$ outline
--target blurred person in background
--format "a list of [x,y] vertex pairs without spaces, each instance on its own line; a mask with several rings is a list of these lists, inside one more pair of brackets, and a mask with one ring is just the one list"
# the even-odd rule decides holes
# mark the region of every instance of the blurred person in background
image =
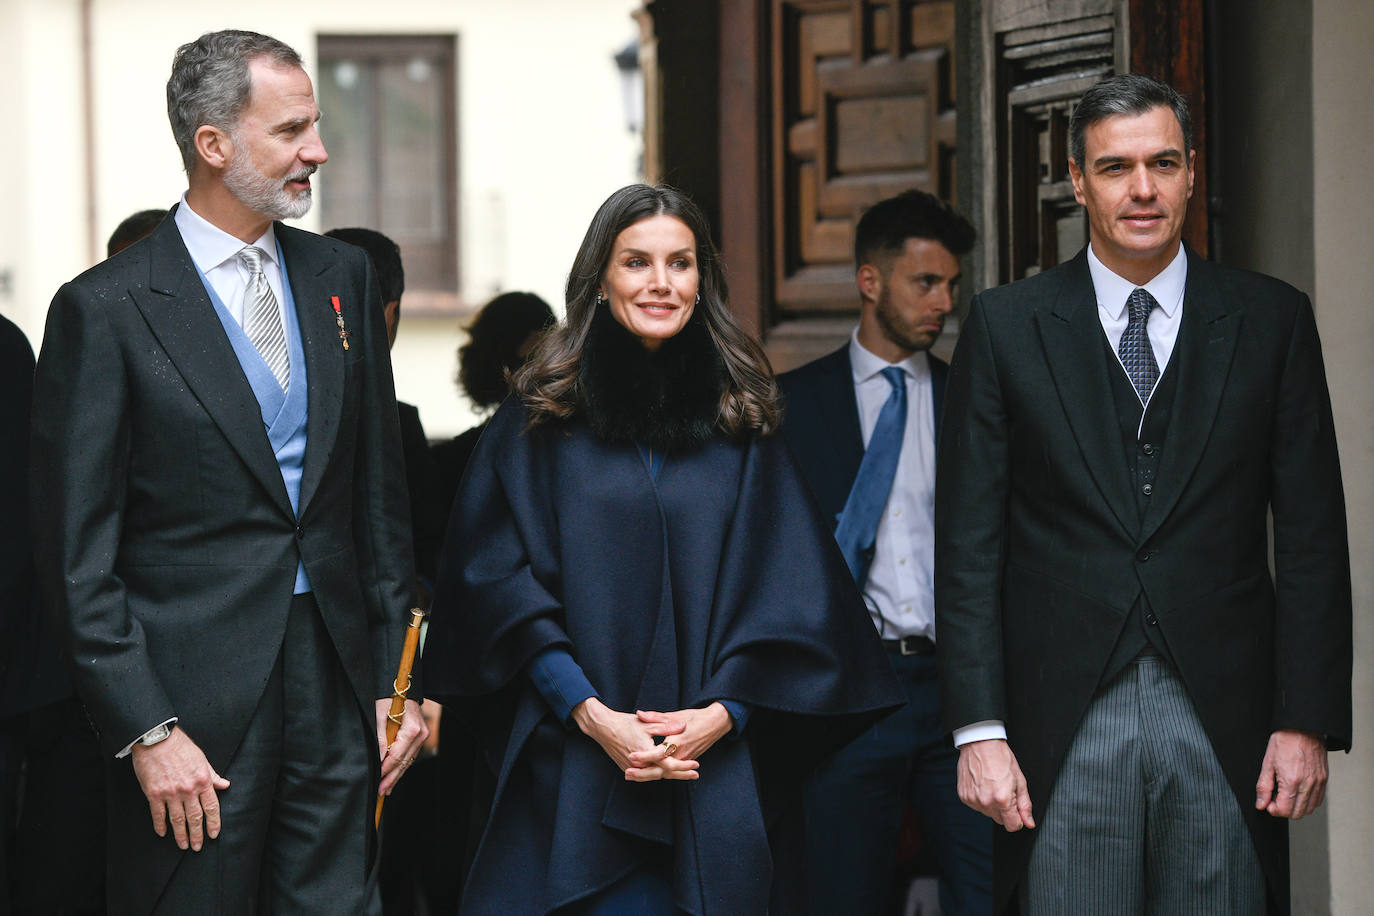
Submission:
[[[510,392],[509,379],[524,363],[544,331],[555,323],[555,317],[549,305],[538,295],[528,292],[508,292],[496,296],[479,311],[467,328],[469,339],[458,348],[458,385],[476,410],[491,413]],[[438,481],[436,502],[444,508],[445,518],[457,492],[466,465],[486,424],[486,419],[452,439],[431,445]]]
[[124,219],[112,233],[107,242],[107,258],[112,257],[152,233],[159,223],[167,216],[168,209],[162,208],[137,211]]
[[[410,506],[416,570],[420,580],[420,607],[427,607],[439,544],[447,514],[447,503],[440,503],[435,498],[437,481],[426,435],[416,406],[397,400]],[[401,300],[405,285],[404,267],[399,246],[383,233],[368,228],[335,228],[324,235],[363,249],[368,255],[377,274],[381,305],[386,324],[389,350],[394,347],[401,317]]]

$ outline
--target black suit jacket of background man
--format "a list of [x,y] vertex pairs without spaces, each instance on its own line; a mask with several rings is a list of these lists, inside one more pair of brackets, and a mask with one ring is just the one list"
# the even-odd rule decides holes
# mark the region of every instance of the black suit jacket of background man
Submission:
[[[296,304],[308,376],[308,427],[298,517],[292,509],[255,397],[174,222],[169,216],[150,237],[61,287],[52,304],[36,378],[32,487],[37,561],[46,599],[69,633],[77,684],[110,756],[151,727],[175,715],[217,771],[224,773],[267,681],[282,643],[298,562],[303,561],[320,613],[367,722],[373,722],[375,700],[390,695],[414,587],[407,502],[391,371],[375,276],[362,250],[277,223],[276,230]],[[114,768],[112,842],[146,847],[147,874],[112,874],[111,896],[156,894],[177,856],[175,844],[152,833],[147,806],[131,767]],[[335,296],[350,336],[345,350],[332,301]]]
[[[936,605],[946,722],[951,729],[986,719],[1003,719],[1038,816],[1042,816],[1066,751],[1138,596],[1143,593],[1251,830],[1275,902],[1288,907],[1286,822],[1255,810],[1255,786],[1270,733],[1276,729],[1302,729],[1326,736],[1331,749],[1349,749],[1351,737],[1351,599],[1344,505],[1329,398],[1313,313],[1306,296],[1276,279],[1210,264],[1189,250],[1182,326],[1167,371],[1177,371],[1177,387],[1164,449],[1142,522],[1107,373],[1111,371],[1085,251],[1064,266],[976,296],[958,344],[947,388],[946,425],[941,439],[936,507]],[[999,834],[996,886],[999,911],[1022,873],[1036,831]],[[1272,506],[1276,578],[1270,576],[1266,515]]]

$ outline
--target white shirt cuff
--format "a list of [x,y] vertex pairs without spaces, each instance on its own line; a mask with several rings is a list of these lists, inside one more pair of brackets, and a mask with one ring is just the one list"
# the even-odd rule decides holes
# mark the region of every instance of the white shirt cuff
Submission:
[[997,739],[1006,740],[1007,736],[1004,722],[1000,720],[983,720],[960,728],[954,729],[952,735],[955,746],[961,747],[972,742]]
[[141,741],[144,736],[162,726],[171,726],[177,723],[178,717],[174,716],[163,722],[136,738],[132,741],[116,754],[116,759],[121,759],[128,756],[131,752],[133,746]]

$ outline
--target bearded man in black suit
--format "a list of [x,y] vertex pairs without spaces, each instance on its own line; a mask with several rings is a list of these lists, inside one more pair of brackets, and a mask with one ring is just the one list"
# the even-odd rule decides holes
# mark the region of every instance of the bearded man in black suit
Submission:
[[406,493],[392,380],[375,276],[362,251],[278,223],[304,214],[310,205],[310,176],[325,159],[312,86],[295,51],[267,35],[224,30],[179,48],[167,89],[169,114],[190,182],[181,203],[151,236],[61,287],[51,307],[35,383],[32,490],[36,558],[45,599],[66,630],[79,692],[98,728],[109,765],[109,908],[116,913],[357,913],[376,908],[365,886],[374,853],[370,799],[394,785],[426,734],[417,704],[408,703],[399,737],[387,750],[384,719],[414,589]]
[[1344,505],[1331,410],[1313,311],[1307,296],[1276,279],[1210,264],[1180,242],[1195,166],[1187,103],[1171,88],[1147,77],[1126,74],[1097,83],[1077,104],[1070,126],[1070,172],[1077,200],[1086,207],[1091,243],[1067,264],[975,297],[956,350],[948,382],[936,497],[936,609],[946,720],[960,748],[960,797],[1002,825],[994,857],[998,911],[1016,898],[1028,913],[1260,913],[1289,910],[1286,821],[1309,814],[1324,799],[1328,749],[1349,749],[1351,738],[1351,596]]

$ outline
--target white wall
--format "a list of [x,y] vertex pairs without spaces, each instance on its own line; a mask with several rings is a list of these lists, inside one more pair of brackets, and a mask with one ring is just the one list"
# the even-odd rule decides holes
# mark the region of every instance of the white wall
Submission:
[[0,273],[10,276],[8,295],[0,291],[0,311],[26,331],[37,351],[46,306],[59,284],[90,264],[85,255],[87,231],[84,156],[85,136],[80,124],[80,50],[76,0],[48,3],[37,0],[0,0],[0,72],[5,90],[0,93],[0,122],[11,139],[0,145],[0,193],[6,212],[0,231]]
[[1315,270],[1314,300],[1333,399],[1347,501],[1355,604],[1354,751],[1349,755],[1333,755],[1331,785],[1328,793],[1333,914],[1370,913],[1374,894],[1374,726],[1374,537],[1374,365],[1374,236],[1368,221],[1374,210],[1374,186],[1368,179],[1366,164],[1374,161],[1374,81],[1371,77],[1370,50],[1374,45],[1374,5],[1362,0],[1313,0],[1313,42]]
[[[637,33],[630,15],[638,0],[413,0],[392,4],[346,0],[297,4],[243,0],[234,8],[137,0],[90,0],[96,167],[93,193],[85,181],[79,0],[0,0],[0,76],[10,77],[0,100],[0,123],[16,126],[15,140],[0,150],[0,189],[10,206],[0,237],[0,272],[12,270],[13,296],[0,295],[0,311],[17,321],[38,347],[47,303],[58,286],[102,256],[104,241],[122,218],[139,209],[174,204],[185,185],[166,117],[164,87],[176,46],[206,31],[233,27],[267,32],[296,47],[314,73],[317,34],[457,34],[462,298],[477,306],[502,289],[529,289],[559,308],[565,275],[593,211],[610,192],[635,179],[637,141],[626,131],[619,79],[611,56]],[[453,321],[404,320],[393,357],[399,397],[419,405],[431,436],[451,435],[471,424],[453,389],[453,353],[462,336]],[[92,192],[99,252],[88,251],[86,211]],[[328,195],[329,165],[320,172],[317,194]],[[319,231],[317,209],[298,224]]]

